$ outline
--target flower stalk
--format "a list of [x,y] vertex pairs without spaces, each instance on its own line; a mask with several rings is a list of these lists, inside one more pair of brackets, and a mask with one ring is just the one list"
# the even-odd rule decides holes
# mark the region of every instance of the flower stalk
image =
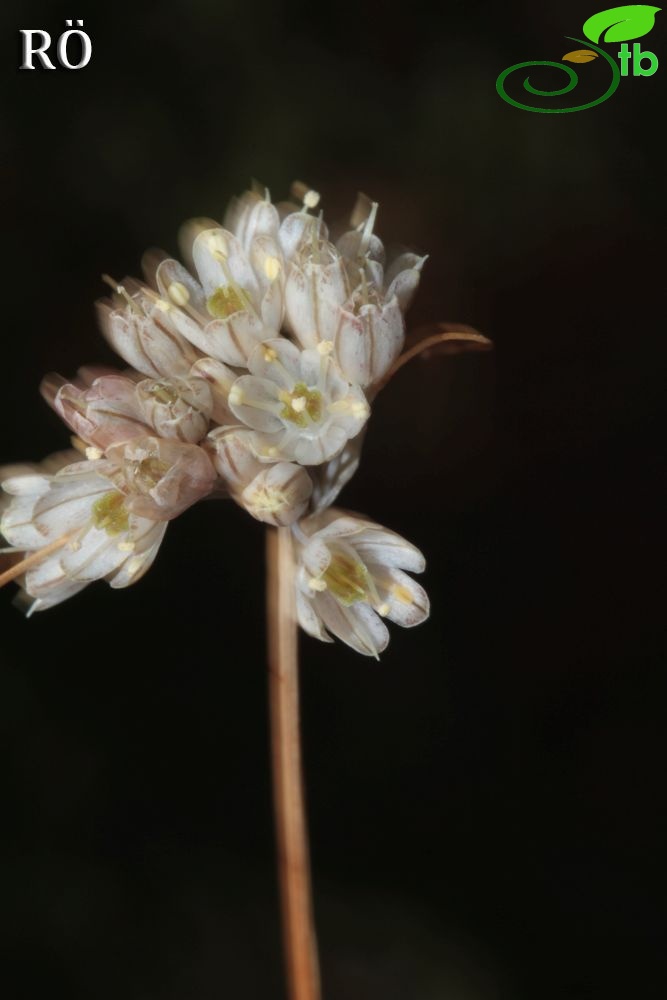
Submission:
[[313,910],[307,828],[305,815],[300,740],[297,624],[295,606],[293,541],[289,527],[267,531],[267,593],[268,649],[271,739],[275,817],[284,950],[290,1000],[320,1000],[320,978]]
[[42,548],[33,552],[28,556],[16,562],[0,574],[0,588],[13,581],[24,574],[27,570],[40,563],[43,559],[64,547],[69,542],[71,535],[65,534]]

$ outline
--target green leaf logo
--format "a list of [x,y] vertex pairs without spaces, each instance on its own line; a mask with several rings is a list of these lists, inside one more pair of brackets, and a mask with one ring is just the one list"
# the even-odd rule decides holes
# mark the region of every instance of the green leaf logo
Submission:
[[627,5],[609,9],[598,13],[589,18],[583,26],[583,31],[587,38],[596,43],[602,39],[606,42],[621,42],[639,38],[649,33],[655,24],[655,15],[661,8],[645,5]]

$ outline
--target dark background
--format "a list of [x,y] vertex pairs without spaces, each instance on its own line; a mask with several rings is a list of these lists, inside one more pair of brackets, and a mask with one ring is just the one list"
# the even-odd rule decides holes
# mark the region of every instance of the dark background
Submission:
[[[431,254],[409,325],[444,319],[471,323],[494,339],[495,353],[418,362],[402,372],[374,409],[363,465],[342,501],[406,535],[427,553],[432,620],[410,633],[396,628],[381,664],[303,638],[303,719],[316,900],[326,1000],[583,1000],[666,996],[662,903],[664,663],[661,653],[663,605],[654,564],[662,503],[664,387],[664,85],[667,63],[663,12],[644,44],[664,62],[653,78],[627,78],[604,105],[573,115],[528,114],[499,100],[494,79],[510,63],[562,57],[597,4],[445,3],[437,7],[191,1],[127,5],[4,4],[2,18],[2,460],[37,459],[64,446],[68,436],[36,394],[42,373],[114,358],[95,329],[91,303],[104,291],[98,275],[137,273],[142,249],[155,243],[175,252],[179,222],[191,215],[221,215],[227,199],[257,176],[280,199],[296,175],[321,190],[327,216],[341,219],[360,188],[381,201],[380,234]],[[270,801],[263,611],[263,530],[235,506],[209,501],[173,523],[154,568],[137,587],[115,593],[98,583],[64,606],[25,621],[1,594],[0,765],[3,947],[7,1000],[63,993],[73,1000],[167,1000],[283,997]],[[57,39],[67,17],[81,17],[93,43],[93,61],[81,72],[19,72],[19,28],[44,27]],[[606,78],[601,62],[579,68],[584,88]]]

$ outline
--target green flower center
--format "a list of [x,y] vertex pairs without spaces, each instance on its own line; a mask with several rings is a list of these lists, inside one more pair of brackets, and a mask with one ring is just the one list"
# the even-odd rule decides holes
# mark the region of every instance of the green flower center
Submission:
[[95,528],[106,531],[109,536],[115,536],[127,530],[129,525],[129,516],[124,504],[124,495],[117,491],[111,491],[104,494],[93,503],[92,510],[92,520]]
[[155,398],[158,403],[169,405],[174,405],[179,399],[179,394],[175,388],[167,383],[157,381],[148,390],[149,394]]
[[333,553],[330,564],[322,576],[322,580],[326,583],[328,589],[342,605],[349,606],[357,602],[369,599],[369,574],[364,564],[344,553]]
[[219,286],[215,291],[207,300],[207,308],[209,312],[214,318],[225,319],[237,312],[248,309],[248,303],[246,293],[239,287],[232,285]]
[[280,401],[284,404],[279,416],[301,428],[306,428],[309,423],[318,423],[322,417],[323,407],[322,394],[317,390],[310,390],[303,381],[294,385],[292,392],[282,391],[279,396]]

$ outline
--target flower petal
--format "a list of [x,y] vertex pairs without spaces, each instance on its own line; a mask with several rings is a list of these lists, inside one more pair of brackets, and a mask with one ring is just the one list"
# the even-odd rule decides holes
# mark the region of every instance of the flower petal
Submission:
[[396,297],[381,306],[371,304],[361,306],[358,316],[347,310],[341,310],[339,327],[336,339],[336,354],[341,370],[350,382],[365,387],[379,380],[389,369],[401,350],[405,337],[402,315]]
[[301,361],[301,353],[296,345],[284,338],[270,338],[254,349],[249,359],[248,366],[252,375],[272,381],[281,388],[291,391],[296,383],[302,378]]
[[196,270],[207,297],[212,296],[220,287],[225,288],[234,282],[257,306],[259,289],[255,275],[241,244],[233,234],[221,228],[202,231],[195,239],[193,247],[193,258]]
[[282,429],[283,424],[279,416],[280,408],[277,385],[269,379],[249,375],[239,377],[231,388],[228,401],[231,410],[238,419],[248,426],[256,430],[272,433]]
[[298,520],[305,512],[312,490],[312,482],[305,469],[291,463],[281,462],[274,465],[266,466],[261,471],[243,491],[240,500],[244,507],[258,520],[277,526],[287,526]]
[[428,618],[430,610],[429,599],[423,587],[407,574],[398,569],[387,568],[386,566],[377,566],[369,562],[368,569],[373,577],[381,601],[389,606],[385,616],[395,623],[403,627],[412,627],[420,624]]
[[311,601],[297,588],[296,595],[296,605],[297,619],[300,626],[306,633],[319,640],[330,643],[334,641],[328,634],[324,628],[320,619]]
[[345,607],[338,603],[327,591],[316,595],[313,602],[318,613],[327,629],[342,641],[361,654],[377,657],[386,647],[389,641],[389,633],[384,623],[368,604],[361,602]]

